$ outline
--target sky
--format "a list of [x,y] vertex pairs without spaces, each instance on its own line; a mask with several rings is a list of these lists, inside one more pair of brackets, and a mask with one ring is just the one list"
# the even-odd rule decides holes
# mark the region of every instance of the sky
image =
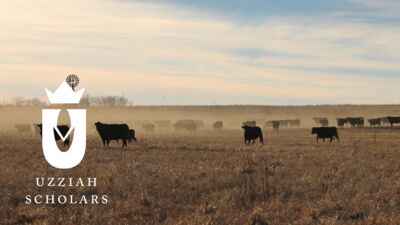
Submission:
[[400,104],[400,87],[400,1],[394,0],[206,0],[199,1],[191,0],[85,0],[51,1],[47,0],[29,1],[0,1],[0,98],[6,99],[15,96],[46,98],[44,88],[55,89],[70,74],[78,74],[81,82],[77,89],[84,87],[87,94],[98,96],[105,95],[126,96],[136,105],[226,105],[241,104],[274,105],[345,104]]

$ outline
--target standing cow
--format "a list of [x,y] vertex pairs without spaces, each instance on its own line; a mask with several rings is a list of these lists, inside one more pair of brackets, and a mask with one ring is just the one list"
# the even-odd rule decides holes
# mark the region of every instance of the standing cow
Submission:
[[221,130],[223,127],[223,122],[221,121],[217,121],[213,123],[213,126],[214,130]]
[[392,127],[396,124],[399,124],[400,122],[400,117],[393,117],[389,116],[388,115],[387,120],[390,124],[391,128]]
[[264,144],[263,139],[263,134],[261,128],[256,126],[254,127],[249,126],[245,125],[241,128],[244,129],[244,140],[245,144],[254,144],[256,139],[260,138],[260,143],[263,144]]
[[340,128],[344,128],[344,127],[347,123],[347,119],[345,118],[338,118],[336,119],[337,121],[337,126]]
[[127,147],[127,142],[130,138],[129,128],[127,124],[104,124],[100,122],[96,122],[95,125],[98,132],[102,140],[103,144],[104,147],[108,147],[111,140],[118,140],[122,139],[123,143],[122,148]]
[[375,119],[368,119],[368,123],[369,122],[371,127],[380,127],[381,123],[381,119],[379,118]]
[[346,121],[350,124],[351,127],[356,128],[363,128],[364,126],[364,118],[362,117],[349,117],[345,119],[347,120]]
[[338,141],[339,141],[339,137],[338,135],[337,128],[335,127],[313,127],[312,130],[311,134],[317,134],[317,136],[316,140],[318,144],[318,140],[322,138],[323,140],[324,143],[325,141],[325,139],[328,138],[330,139],[330,142],[332,142],[334,138]]

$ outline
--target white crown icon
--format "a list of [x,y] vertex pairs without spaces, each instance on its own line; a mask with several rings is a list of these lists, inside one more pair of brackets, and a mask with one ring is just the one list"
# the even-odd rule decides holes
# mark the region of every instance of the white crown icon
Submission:
[[75,93],[72,88],[64,81],[58,88],[54,93],[50,91],[46,88],[45,89],[47,95],[51,104],[77,104],[79,103],[85,89],[83,88]]

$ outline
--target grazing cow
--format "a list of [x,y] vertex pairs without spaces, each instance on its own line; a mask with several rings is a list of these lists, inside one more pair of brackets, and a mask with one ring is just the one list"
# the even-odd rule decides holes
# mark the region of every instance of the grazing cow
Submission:
[[221,121],[217,121],[213,123],[213,126],[214,130],[221,130],[223,127],[223,122]]
[[153,124],[148,123],[150,124],[145,124],[141,127],[147,132],[154,132],[155,128],[155,125]]
[[118,140],[122,139],[123,143],[122,148],[127,147],[127,142],[130,138],[129,128],[127,124],[104,124],[100,122],[96,122],[95,125],[98,132],[102,140],[103,144],[104,147],[108,147],[111,140]]
[[344,128],[344,127],[347,123],[348,122],[346,118],[338,118],[336,119],[337,121],[337,126],[340,128]]
[[179,121],[173,124],[175,131],[179,131],[183,130],[188,132],[192,132],[197,130],[197,123],[193,120],[179,120]]
[[15,124],[15,127],[20,135],[21,135],[25,133],[31,135],[31,125],[29,124]]
[[375,119],[368,119],[368,121],[371,127],[380,127],[381,123],[381,119],[379,118]]
[[161,129],[167,129],[171,127],[171,121],[169,120],[157,120],[153,122],[157,125],[155,126],[157,126]]
[[130,142],[134,141],[137,142],[137,139],[135,137],[135,131],[133,129],[129,129],[129,133],[128,140]]
[[321,137],[323,140],[323,142],[325,142],[325,138],[329,138],[331,143],[332,141],[335,137],[337,141],[339,141],[339,137],[338,135],[337,128],[335,127],[313,127],[312,130],[311,134],[317,134],[317,144],[318,142],[318,141]]
[[241,124],[244,126],[255,127],[256,125],[256,121],[252,120],[254,121],[246,121]]
[[292,120],[287,120],[288,123],[291,128],[298,127],[296,128],[300,128],[301,121],[300,120],[300,119],[296,119]]
[[242,129],[244,129],[244,140],[245,144],[254,144],[256,139],[260,138],[260,143],[263,144],[264,144],[263,140],[263,136],[261,128],[256,126],[255,127],[244,125],[243,124]]
[[325,127],[329,126],[329,122],[328,118],[324,117],[314,117],[313,119],[316,124],[317,125],[323,127]]
[[390,124],[391,128],[392,127],[396,124],[399,124],[400,122],[400,117],[394,117],[388,116],[387,119]]
[[358,117],[352,118],[354,117],[349,117],[345,119],[347,120],[346,121],[350,124],[351,127],[360,128],[364,127],[364,118],[362,117]]
[[274,132],[275,131],[279,131],[280,123],[279,121],[267,121],[264,126],[264,128],[272,128]]
[[[58,125],[57,128],[61,134],[62,135],[65,137],[69,131],[70,130],[69,126],[65,125]],[[63,139],[59,136],[59,135],[55,128],[53,128],[54,132],[54,136],[56,141]],[[64,142],[63,141],[64,147],[70,145],[70,139],[68,136]],[[36,124],[36,125],[39,129],[40,136],[42,137],[42,124]]]

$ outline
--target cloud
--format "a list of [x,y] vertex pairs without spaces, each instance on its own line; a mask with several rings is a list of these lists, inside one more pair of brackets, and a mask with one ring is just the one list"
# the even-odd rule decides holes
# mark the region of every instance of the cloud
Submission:
[[[138,104],[189,104],[192,96],[196,101],[192,104],[208,104],[215,102],[222,104],[297,104],[320,103],[394,103],[392,96],[399,94],[395,84],[400,81],[396,75],[399,70],[400,46],[394,45],[400,36],[400,28],[386,23],[379,24],[343,19],[343,8],[331,5],[323,10],[315,6],[313,12],[330,12],[316,17],[305,13],[308,9],[283,15],[273,14],[255,23],[242,23],[213,12],[196,10],[181,3],[121,1],[60,1],[56,2],[42,0],[37,2],[13,1],[0,3],[0,13],[4,19],[0,20],[2,31],[0,38],[0,78],[7,81],[0,84],[1,96],[11,96],[19,94],[18,90],[23,87],[31,95],[42,95],[42,87],[56,86],[69,73],[77,73],[93,95],[119,95],[124,93]],[[372,7],[371,1],[351,0],[363,7]],[[347,10],[346,15],[360,14],[356,6],[353,11]],[[274,2],[276,6],[284,7],[288,4]]]

